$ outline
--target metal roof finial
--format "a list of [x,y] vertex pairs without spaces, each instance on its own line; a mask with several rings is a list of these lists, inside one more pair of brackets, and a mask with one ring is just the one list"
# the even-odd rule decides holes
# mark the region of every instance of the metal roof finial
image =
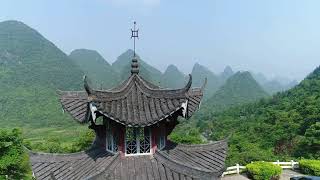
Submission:
[[136,21],[134,21],[134,26],[132,30],[131,28],[131,40],[133,37],[134,43],[133,41],[134,45],[134,53],[131,66],[131,73],[134,74],[138,74],[139,72],[138,62],[138,58],[136,56],[135,48],[135,44],[136,38],[140,38],[138,37],[138,33],[139,29],[136,29]]

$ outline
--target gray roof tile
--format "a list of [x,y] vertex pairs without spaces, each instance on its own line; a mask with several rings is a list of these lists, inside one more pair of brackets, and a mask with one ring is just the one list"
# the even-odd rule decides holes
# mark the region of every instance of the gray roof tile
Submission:
[[203,95],[202,89],[198,88],[194,89],[190,89],[192,81],[190,75],[190,80],[186,86],[180,89],[162,89],[146,81],[138,75],[132,75],[129,79],[120,84],[118,88],[114,88],[110,90],[93,90],[85,81],[85,86],[86,92],[80,92],[60,91],[60,100],[64,109],[70,113],[73,117],[81,123],[84,123],[88,121],[90,116],[89,107],[89,103],[93,103],[97,108],[100,113],[111,119],[128,126],[149,126],[158,122],[164,119],[173,113],[181,109],[182,103],[188,101],[187,118],[188,118],[197,110]]
[[224,163],[226,156],[227,142],[224,140],[204,145],[179,145],[173,144],[161,151],[157,151],[152,155],[120,157],[119,154],[111,154],[103,150],[97,149],[78,153],[61,155],[57,154],[37,153],[30,152],[30,158],[33,171],[37,179],[41,180],[46,179],[51,179],[52,176],[57,179],[68,179],[72,180],[79,179],[100,179],[123,180],[131,179],[134,180],[152,179],[171,180],[194,179],[218,179],[224,170]]

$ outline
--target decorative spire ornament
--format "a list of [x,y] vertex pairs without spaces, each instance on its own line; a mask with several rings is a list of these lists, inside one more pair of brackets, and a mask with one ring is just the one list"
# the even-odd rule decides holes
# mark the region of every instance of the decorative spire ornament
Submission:
[[131,66],[131,73],[133,74],[137,74],[139,73],[139,69],[138,60],[136,56],[135,47],[136,38],[139,39],[138,33],[139,29],[136,29],[136,21],[134,21],[134,26],[132,30],[131,28],[131,39],[133,38],[134,53]]

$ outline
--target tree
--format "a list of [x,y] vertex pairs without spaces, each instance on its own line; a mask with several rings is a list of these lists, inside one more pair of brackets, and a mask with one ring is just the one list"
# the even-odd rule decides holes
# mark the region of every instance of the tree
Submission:
[[30,171],[29,162],[28,156],[24,149],[22,136],[21,131],[17,129],[13,129],[12,131],[6,130],[0,130],[0,179],[5,178],[6,174],[10,179],[19,179],[24,178],[29,171]]

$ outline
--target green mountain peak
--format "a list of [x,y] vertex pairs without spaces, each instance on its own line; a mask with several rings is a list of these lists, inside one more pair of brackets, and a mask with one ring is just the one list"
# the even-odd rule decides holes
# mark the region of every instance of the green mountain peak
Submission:
[[236,73],[228,79],[224,85],[220,87],[218,91],[210,98],[208,99],[206,103],[208,103],[210,107],[211,108],[217,110],[222,110],[228,108],[226,107],[234,106],[254,101],[267,96],[267,94],[262,88],[254,79],[251,74],[247,71],[243,72],[238,72]]
[[185,82],[185,75],[180,71],[179,70],[176,66],[171,64],[171,65],[168,66],[161,78],[160,84],[161,86],[162,87],[177,89],[175,88],[181,88],[184,86]]
[[101,88],[101,87],[105,89],[110,88],[114,86],[119,82],[120,76],[118,72],[113,70],[111,66],[98,52],[94,50],[82,49],[77,49],[73,51],[72,51],[69,56],[73,61],[76,65],[77,64],[80,69],[86,73],[95,88]]
[[216,91],[223,83],[222,79],[216,75],[206,67],[197,63],[195,63],[195,64],[193,67],[191,75],[192,75],[193,79],[193,86],[196,87],[201,87],[203,84],[206,77],[207,79],[207,85],[206,85],[204,98],[207,99],[207,98],[212,96]]
[[[131,74],[131,63],[133,56],[133,50],[129,49],[120,55],[114,63],[112,63],[112,68],[116,71],[118,71],[121,75],[120,79],[123,80],[127,79]],[[140,72],[139,70],[140,77],[141,76],[147,80],[148,80],[154,83],[155,84],[159,84],[162,73],[159,70],[148,64],[140,58],[140,56],[136,53],[137,59],[138,57],[139,68]]]

